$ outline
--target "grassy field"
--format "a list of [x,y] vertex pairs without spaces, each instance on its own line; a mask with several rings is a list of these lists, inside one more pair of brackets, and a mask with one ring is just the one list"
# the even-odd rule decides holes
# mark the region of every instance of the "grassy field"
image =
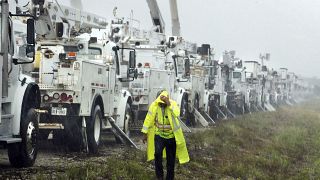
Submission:
[[[183,165],[177,165],[176,170],[176,179],[231,179],[235,178],[246,179],[320,179],[320,101],[315,101],[292,107],[282,107],[276,112],[262,112],[244,116],[231,120],[227,120],[219,123],[214,127],[203,130],[199,130],[193,133],[187,135],[187,143],[191,159],[190,163]],[[115,179],[155,179],[153,163],[146,162],[145,151],[126,149],[115,155],[85,160],[80,164],[68,166],[55,171],[56,177],[63,179],[67,178],[72,179],[94,179],[98,178]],[[36,179],[45,179],[53,174],[44,173],[37,171]]]

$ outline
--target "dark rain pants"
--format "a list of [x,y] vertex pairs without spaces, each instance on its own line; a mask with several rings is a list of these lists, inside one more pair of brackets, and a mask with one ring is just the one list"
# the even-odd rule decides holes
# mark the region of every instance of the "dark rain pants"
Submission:
[[155,135],[155,165],[156,175],[158,179],[163,179],[164,174],[163,171],[162,158],[163,160],[163,149],[166,148],[167,169],[167,175],[166,179],[169,180],[173,180],[174,178],[174,172],[176,153],[176,145],[175,138],[166,139],[161,137],[157,135]]

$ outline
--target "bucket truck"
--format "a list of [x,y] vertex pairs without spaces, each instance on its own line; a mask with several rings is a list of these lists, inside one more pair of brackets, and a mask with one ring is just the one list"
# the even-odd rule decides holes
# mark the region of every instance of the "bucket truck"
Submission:
[[[62,5],[49,1],[32,1],[30,8],[30,12],[36,19],[36,24],[37,44],[41,60],[39,70],[39,85],[41,93],[41,116],[39,126],[43,136],[47,138],[49,133],[52,133],[54,139],[62,139],[71,150],[79,151],[83,148],[90,153],[97,153],[101,140],[101,131],[106,130],[111,130],[115,135],[117,141],[126,141],[135,146],[129,137],[129,127],[132,117],[131,108],[132,100],[130,92],[126,90],[122,87],[122,82],[129,81],[133,79],[135,65],[135,50],[129,49],[126,54],[120,53],[121,48],[108,39],[99,40],[95,37],[85,38],[84,33],[91,33],[92,29],[105,29],[107,25],[106,19],[97,15]],[[126,67],[126,75],[121,74],[122,70],[122,60],[124,56],[128,57],[129,63]]]
[[1,7],[0,26],[1,32],[0,37],[1,41],[0,66],[2,70],[0,74],[1,83],[0,84],[1,104],[0,135],[0,147],[6,147],[8,151],[9,160],[11,164],[16,167],[25,167],[32,166],[36,160],[38,149],[38,116],[36,112],[40,104],[40,94],[39,87],[31,77],[23,73],[24,65],[29,64],[33,62],[35,45],[34,32],[34,23],[33,19],[25,19],[28,17],[20,17],[26,20],[27,24],[23,23],[16,18],[24,15],[16,14],[17,6],[16,1],[10,0],[1,0],[0,3]]
[[210,99],[210,106],[212,110],[210,114],[214,119],[218,119],[230,117],[235,117],[235,115],[231,110],[229,106],[230,105],[232,104],[231,97],[235,96],[235,93],[232,88],[232,73],[234,69],[233,60],[234,62],[234,56],[235,52],[231,51],[225,51],[223,54],[221,62],[217,64],[216,68],[215,81],[215,85],[212,91],[212,96]]
[[280,68],[279,71],[280,74],[278,82],[278,87],[281,94],[281,103],[283,104],[292,105],[289,101],[289,77],[290,77],[288,73],[288,69],[286,68]]
[[[122,19],[115,19],[110,23],[109,39],[116,42],[121,47],[124,49],[134,49],[136,53],[136,76],[134,80],[123,84],[132,95],[132,108],[134,116],[134,121],[132,125],[132,128],[140,130],[149,106],[156,98],[157,93],[164,88],[172,95],[174,92],[174,83],[175,79],[173,71],[170,64],[166,63],[166,57],[164,49],[165,35],[162,33],[155,31],[145,31],[135,27],[131,21],[126,22]],[[128,59],[124,59],[124,61],[128,61]],[[122,64],[122,66],[126,66],[126,64]]]
[[[176,99],[179,104],[181,102],[180,106],[187,110],[184,114],[185,114],[182,119],[188,120],[190,122],[186,122],[190,125],[197,123],[199,123],[203,126],[208,126],[208,122],[214,122],[206,113],[205,108],[206,100],[204,100],[205,96],[205,83],[206,79],[205,76],[207,69],[203,67],[203,59],[198,55],[197,50],[197,44],[186,41],[181,35],[180,23],[178,13],[178,8],[176,0],[170,0],[169,2],[171,15],[172,31],[172,36],[167,37],[167,44],[169,55],[168,59],[172,58],[172,62],[175,68],[176,80],[176,85],[181,89],[179,93],[176,94]],[[206,56],[210,55],[208,54],[210,47],[206,45],[202,47],[204,52],[206,52]]]
[[[179,88],[184,89],[184,94],[179,94],[176,98],[182,105],[187,106],[187,112],[185,113],[187,116],[186,120],[188,125],[195,125],[195,123],[199,123],[203,126],[208,126],[210,121],[212,121],[211,118],[208,120],[209,116],[206,114],[205,107],[205,85],[207,70],[204,66],[204,61],[197,53],[197,44],[186,41],[181,37],[171,36],[167,40],[168,51],[173,64],[175,69],[176,84]],[[210,46],[206,46],[206,52],[208,53]]]
[[273,71],[268,69],[266,65],[262,66],[262,101],[263,105],[262,105],[266,110],[270,111],[274,111],[276,110],[274,106],[272,105],[274,101],[275,92],[274,77],[272,74]]
[[[140,130],[149,106],[156,98],[157,93],[162,89],[166,89],[170,94],[172,99],[175,99],[177,92],[182,92],[175,85],[175,76],[173,64],[167,60],[165,40],[165,34],[159,32],[155,29],[147,31],[134,26],[135,19],[129,19],[127,22],[122,19],[117,18],[110,23],[109,39],[116,42],[121,47],[125,49],[131,48],[135,50],[136,54],[136,75],[134,80],[124,84],[124,85],[132,95],[132,107],[134,118],[131,128]],[[182,108],[181,109],[181,116],[187,111]],[[181,123],[184,130],[188,130],[188,128]]]
[[[175,99],[180,105],[182,97],[180,100],[176,100],[177,95],[183,96],[184,90],[178,88],[175,84],[175,76],[174,67],[171,61],[168,61],[165,40],[166,42],[165,29],[165,25],[160,12],[157,2],[154,0],[148,0],[147,2],[150,10],[150,14],[155,28],[148,31],[137,28],[133,25],[135,20],[130,18],[127,22],[122,19],[117,18],[110,23],[109,39],[117,43],[117,45],[125,49],[131,48],[135,50],[136,54],[136,75],[133,81],[123,84],[132,95],[132,108],[134,116],[134,120],[132,124],[132,128],[137,129],[141,129],[141,127],[149,106],[156,98],[157,93],[164,88],[170,93],[172,99]],[[182,106],[180,116],[184,117],[186,106]],[[184,130],[189,129],[181,123]]]

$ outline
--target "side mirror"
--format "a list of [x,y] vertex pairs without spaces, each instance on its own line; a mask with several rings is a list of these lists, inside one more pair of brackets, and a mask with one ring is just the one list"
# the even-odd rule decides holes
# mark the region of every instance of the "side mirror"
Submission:
[[56,33],[57,37],[61,38],[62,36],[63,38],[64,32],[64,24],[62,22],[58,22],[57,24],[56,22],[56,31],[57,35]]
[[127,73],[127,77],[132,79],[131,82],[133,79],[137,79],[138,75],[138,73],[137,69],[128,69]]
[[190,76],[190,59],[185,59],[185,76],[188,77]]
[[35,28],[34,19],[31,19],[31,18],[27,20],[27,44],[31,44],[34,45],[35,43],[35,30],[34,32]]
[[133,70],[136,66],[136,58],[135,51],[130,51],[129,54],[129,68],[133,68]]

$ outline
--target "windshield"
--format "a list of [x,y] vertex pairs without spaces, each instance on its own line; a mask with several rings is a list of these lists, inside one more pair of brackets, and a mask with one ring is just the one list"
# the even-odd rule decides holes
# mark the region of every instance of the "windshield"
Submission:
[[233,78],[237,79],[241,78],[241,73],[239,72],[233,72]]
[[88,51],[88,55],[102,55],[102,50],[100,48],[90,47],[89,47]]
[[79,51],[78,54],[80,56],[91,59],[92,60],[100,60],[100,58],[102,54],[102,49],[98,47],[88,47],[87,51]]

